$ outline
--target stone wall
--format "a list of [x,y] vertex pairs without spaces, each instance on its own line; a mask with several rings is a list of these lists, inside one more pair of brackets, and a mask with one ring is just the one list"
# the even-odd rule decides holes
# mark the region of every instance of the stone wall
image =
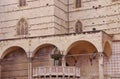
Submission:
[[[59,36],[51,36],[45,37],[31,38],[27,39],[29,38],[17,39],[13,39],[6,41],[7,40],[0,41],[0,49],[1,49],[0,53],[0,57],[5,54],[6,50],[10,50],[8,49],[15,46],[23,48],[26,52],[28,57],[29,56],[35,55],[34,54],[36,49],[40,46],[46,44],[50,44],[54,45],[60,49],[58,50],[64,51],[64,53],[62,54],[66,55],[69,49],[72,44],[78,41],[84,41],[89,42],[95,46],[99,52],[102,52],[103,51],[102,42],[102,34],[103,36],[102,32],[97,32],[99,33],[92,33],[78,34],[74,34]],[[94,37],[94,39],[89,39],[93,37]],[[30,55],[29,54],[29,52],[31,52]],[[94,42],[97,41],[99,42]]]
[[120,1],[111,2],[113,1],[111,0],[82,0],[82,1],[81,5],[82,4],[81,8],[75,8],[75,0],[69,0],[69,24],[70,32],[75,32],[75,22],[76,24],[77,20],[80,20],[82,23],[83,27],[83,31],[92,31],[93,28],[96,28],[96,30],[103,30],[109,34],[111,34],[115,35],[114,38],[115,40],[118,39],[116,40],[120,39],[118,35],[119,35],[120,31],[119,32],[120,28],[119,25],[120,27]]
[[55,30],[55,34],[68,33],[68,19],[69,21],[68,17],[69,19],[68,14],[68,0],[54,0],[55,2],[55,8],[54,6],[55,12],[55,28],[58,28]]
[[20,0],[3,0],[5,1],[0,1],[0,35],[1,39],[7,38],[20,37],[22,36],[16,35],[16,29],[18,21],[22,18],[25,18],[28,23],[29,33],[27,36],[37,36],[54,34],[54,29],[55,31],[54,24],[54,0],[27,0],[27,5],[22,7],[20,7],[18,1]]
[[[111,2],[113,1],[111,0],[82,0],[82,6],[79,8],[75,8],[75,0],[33,0],[27,0],[27,5],[23,7],[20,7],[17,0],[5,0],[4,1],[0,1],[0,36],[2,39],[7,38],[18,37],[22,37],[17,35],[16,34],[16,29],[17,23],[21,18],[25,18],[27,20],[29,27],[29,34],[25,36],[38,36],[45,35],[58,34],[71,32],[75,32],[75,23],[79,20],[81,21],[83,29],[83,31],[92,31],[94,27],[97,30],[103,30],[109,34],[113,34],[114,36],[114,40],[120,40],[119,36],[120,31],[119,33],[120,26],[119,28],[120,22],[120,1]],[[68,4],[69,2],[69,6]],[[69,31],[68,29],[69,27]],[[12,16],[13,15],[15,16]]]

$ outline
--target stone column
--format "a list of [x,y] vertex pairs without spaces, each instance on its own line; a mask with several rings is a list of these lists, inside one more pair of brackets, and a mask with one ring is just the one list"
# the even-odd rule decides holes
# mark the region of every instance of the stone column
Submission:
[[62,66],[66,66],[66,62],[65,57],[64,55],[62,58]]
[[[66,65],[65,55],[63,55],[63,52],[62,53],[63,56],[62,56],[62,67],[65,67]],[[65,75],[62,76],[62,79],[65,79]],[[65,69],[63,68],[63,69]],[[65,71],[63,70],[63,71]]]
[[62,61],[62,66],[66,66],[66,62],[65,55],[63,55],[64,53],[64,51],[61,51],[62,56],[63,54]]
[[28,79],[32,79],[33,75],[33,71],[32,62],[32,57],[29,57],[28,60]]
[[103,59],[103,53],[100,53],[99,56],[99,60],[98,58],[99,64],[99,79],[104,79],[104,65],[103,61],[104,57]]

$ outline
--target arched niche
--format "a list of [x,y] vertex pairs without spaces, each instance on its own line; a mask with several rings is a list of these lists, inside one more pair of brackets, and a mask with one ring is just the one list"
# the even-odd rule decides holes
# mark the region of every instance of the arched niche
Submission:
[[83,30],[81,21],[78,20],[75,24],[75,32],[77,33],[81,33]]
[[17,26],[17,35],[27,35],[28,33],[28,23],[26,19],[24,18],[22,18],[18,21]]

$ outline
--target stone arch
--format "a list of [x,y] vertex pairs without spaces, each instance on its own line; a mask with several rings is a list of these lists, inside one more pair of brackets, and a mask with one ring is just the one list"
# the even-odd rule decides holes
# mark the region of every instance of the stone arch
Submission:
[[57,47],[59,49],[55,44],[49,43],[43,43],[38,46],[33,50],[32,57],[34,57],[34,56],[38,50],[45,46],[51,45],[49,46]]
[[103,48],[104,46],[103,54],[104,52],[105,56],[110,57],[112,54],[112,48],[110,43],[108,42],[110,41],[107,41],[105,42]]
[[11,47],[7,49],[4,51],[2,56],[0,57],[2,58],[1,61],[1,78],[4,79],[2,78],[10,79],[8,78],[17,79],[27,79],[28,78],[27,74],[28,76],[28,60],[27,55],[24,49],[18,46],[15,46]]
[[27,57],[27,53],[26,52],[22,47],[18,46],[12,46],[10,47],[9,47],[3,51],[1,57],[0,56],[1,60],[3,58],[9,53],[15,50],[20,49],[24,50],[24,51]]
[[[69,52],[70,49],[73,48],[77,43],[81,44],[79,43],[84,43],[80,46],[84,46],[85,50],[86,49],[88,50],[86,52],[90,50],[89,54],[90,53],[94,52],[98,52],[98,51],[94,44],[93,44],[89,41],[83,40],[79,40],[74,42],[67,48],[66,53]],[[91,46],[92,50],[93,49],[95,50],[93,51],[90,49],[85,48],[85,46],[88,45]],[[86,45],[82,45],[85,44],[86,44]]]
[[28,23],[26,19],[24,18],[22,18],[18,21],[17,26],[17,35],[24,35],[28,34]]
[[39,46],[34,50],[32,58],[33,58],[33,67],[43,66],[47,66],[50,65],[50,66],[54,65],[54,61],[51,57],[52,53],[55,48],[57,48],[58,52],[59,50],[55,45],[48,43],[44,43],[46,44],[43,44]]
[[67,54],[65,55],[66,65],[69,66],[76,66],[80,68],[81,76],[81,78],[85,78],[85,79],[89,78],[93,78],[95,76],[92,76],[93,74],[97,76],[99,75],[99,72],[95,70],[97,70],[99,66],[98,65],[98,51],[94,44],[91,43],[91,42],[84,40],[80,40],[78,41],[73,42],[70,46],[69,46],[67,50]]
[[82,32],[83,31],[82,26],[82,25],[81,21],[78,20],[75,25],[75,32],[78,33]]

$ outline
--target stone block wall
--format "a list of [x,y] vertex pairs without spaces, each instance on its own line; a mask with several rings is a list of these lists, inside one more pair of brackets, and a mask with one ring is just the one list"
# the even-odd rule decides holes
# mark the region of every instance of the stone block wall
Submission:
[[33,0],[27,0],[27,5],[23,7],[20,7],[19,4],[18,0],[3,0],[5,1],[0,1],[0,36],[3,40],[4,38],[21,37],[17,35],[16,34],[16,27],[18,22],[21,18],[25,18],[27,20],[29,28],[29,34],[26,36],[39,36],[55,34],[61,34],[71,32],[69,33],[75,32],[75,23],[79,20],[81,21],[83,29],[83,31],[92,31],[94,27],[97,30],[102,30],[108,33],[109,34],[113,34],[114,36],[114,40],[119,40],[120,38],[119,30],[120,30],[120,7],[120,1],[104,0],[81,0],[81,5],[83,5],[79,8],[75,8],[75,0]]
[[81,5],[83,5],[79,8],[75,8],[75,0],[69,0],[69,28],[70,32],[75,32],[75,22],[76,24],[77,20],[80,20],[82,24],[83,30],[84,31],[92,31],[94,27],[95,28],[97,29],[95,30],[102,30],[108,33],[109,34],[113,34],[114,36],[115,41],[117,39],[120,39],[120,38],[118,38],[118,36],[120,32],[119,29],[120,31],[120,26],[119,28],[120,24],[120,1],[114,1],[114,2],[111,0],[81,0]]
[[69,16],[68,9],[68,0],[54,0],[55,2],[55,8],[54,6],[55,12],[55,25],[56,31],[55,29],[55,34],[59,34],[68,33],[68,19],[69,21],[68,17],[69,19],[68,14]]
[[17,35],[16,31],[17,29],[17,25],[18,21],[22,18],[25,18],[28,24],[28,29],[29,34],[24,36],[39,36],[55,34],[60,34],[67,33],[68,31],[68,5],[67,0],[35,0],[25,0],[27,1],[27,5],[22,7],[19,6],[19,0],[3,0],[5,1],[0,1],[0,37],[3,39],[7,38],[11,38],[22,37],[18,35]]

